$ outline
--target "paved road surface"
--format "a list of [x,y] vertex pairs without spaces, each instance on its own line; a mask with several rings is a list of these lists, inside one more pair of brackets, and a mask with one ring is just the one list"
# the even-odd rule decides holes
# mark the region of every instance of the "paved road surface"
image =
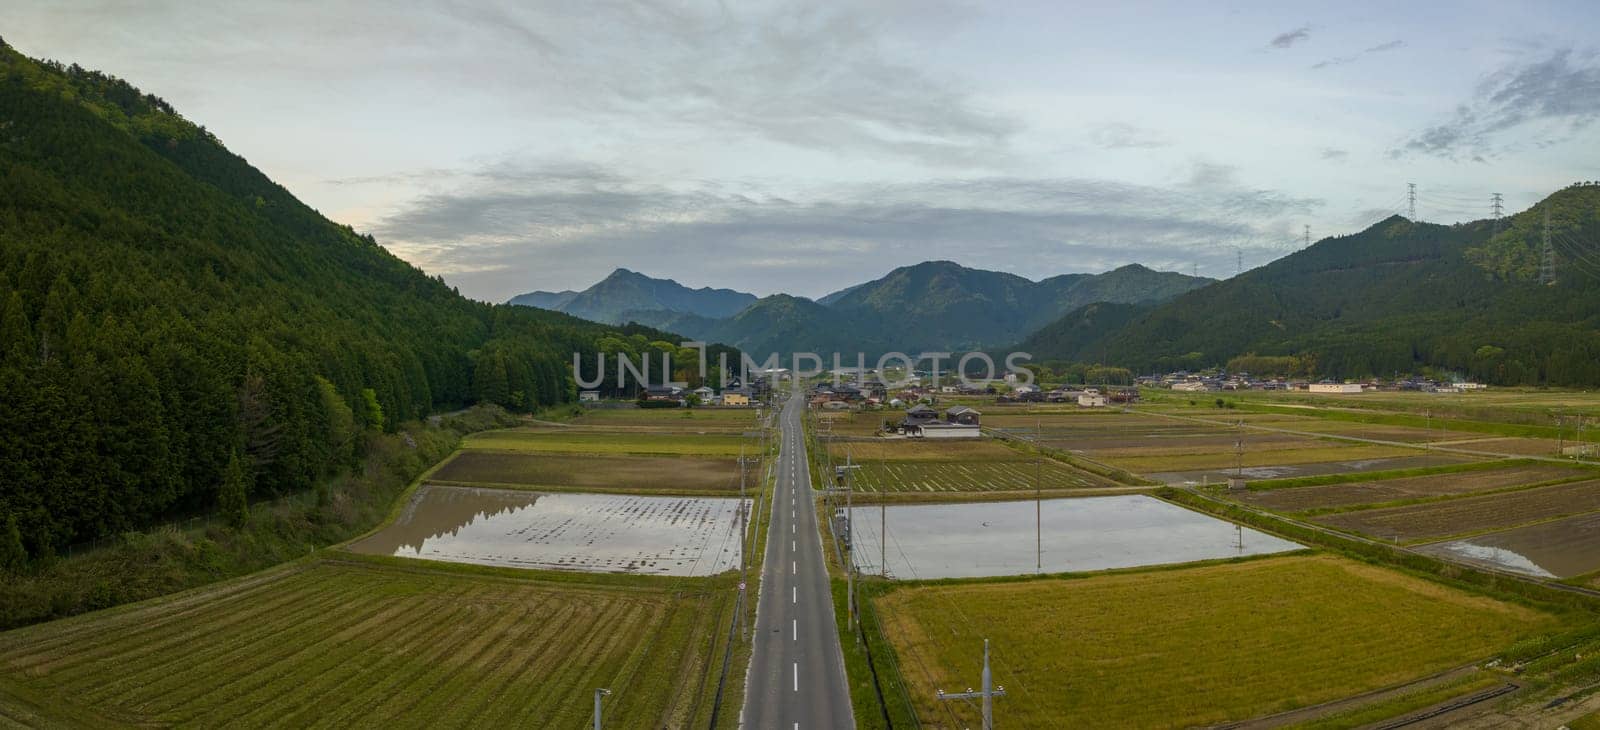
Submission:
[[855,727],[814,504],[802,429],[803,399],[797,394],[788,401],[780,415],[781,441],[765,556],[741,726],[753,730],[846,729]]

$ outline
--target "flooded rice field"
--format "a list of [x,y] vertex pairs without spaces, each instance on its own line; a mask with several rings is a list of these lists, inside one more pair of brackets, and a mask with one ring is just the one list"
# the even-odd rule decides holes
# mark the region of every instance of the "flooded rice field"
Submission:
[[[1435,466],[1472,461],[1468,458],[1444,455],[1412,456],[1309,463],[1288,465],[1246,467],[1241,470],[1246,480],[1260,480],[1312,476],[1341,473],[1356,473]],[[1192,486],[1196,485],[1225,483],[1236,471],[1232,468],[1214,469],[1147,474],[1147,478],[1167,484]]]
[[[1274,553],[1300,549],[1300,545],[1226,522],[1142,495],[1048,499],[1039,503],[1042,572],[1051,573],[1100,570]],[[1033,500],[960,504],[871,506],[855,508],[857,557],[862,573],[881,573],[880,559],[887,562],[890,577],[902,579],[981,577],[1028,574],[1036,572],[1036,504]],[[880,539],[880,521],[886,519],[889,537],[886,547]]]
[[348,548],[359,553],[522,568],[685,576],[706,576],[737,568],[741,549],[738,531],[738,498],[691,498],[598,494],[550,493],[434,485],[424,485],[394,523]]
[[1417,550],[1444,559],[1547,578],[1568,578],[1600,570],[1600,513],[1592,513],[1463,539],[1420,546]]

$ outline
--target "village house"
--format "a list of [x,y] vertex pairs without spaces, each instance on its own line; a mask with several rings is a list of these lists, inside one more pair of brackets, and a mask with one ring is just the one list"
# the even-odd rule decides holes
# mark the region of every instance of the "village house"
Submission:
[[932,407],[920,404],[907,410],[899,430],[906,436],[916,438],[976,438],[981,436],[980,413],[974,409],[964,406],[956,406],[946,411],[943,417]]
[[648,386],[641,395],[643,400],[654,401],[682,401],[682,389],[675,386],[664,386]]

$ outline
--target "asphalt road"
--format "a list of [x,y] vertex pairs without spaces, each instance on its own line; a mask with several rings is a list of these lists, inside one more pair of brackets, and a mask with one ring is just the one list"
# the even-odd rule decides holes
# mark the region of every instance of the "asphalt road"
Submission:
[[746,698],[741,714],[741,727],[761,730],[813,728],[843,729],[855,727],[826,566],[815,512],[801,420],[806,406],[798,393],[787,402],[780,416],[781,445],[775,472],[776,481],[753,638],[753,652],[747,678]]

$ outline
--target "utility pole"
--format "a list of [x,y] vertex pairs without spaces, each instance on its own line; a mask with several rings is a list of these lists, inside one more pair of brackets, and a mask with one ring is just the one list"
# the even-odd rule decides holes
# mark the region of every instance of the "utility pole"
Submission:
[[1408,218],[1413,222],[1417,221],[1416,210],[1416,183],[1407,183],[1408,189],[1407,197],[1408,205]]
[[605,688],[597,688],[594,693],[594,701],[593,726],[594,730],[602,730],[602,697],[612,694],[610,690]]
[[1036,489],[1036,573],[1042,574],[1042,469],[1043,459],[1036,459],[1036,473],[1035,477]]
[[738,606],[736,617],[736,625],[741,639],[746,638],[744,621],[748,579],[747,560],[749,531],[747,521],[748,509],[746,503],[746,483],[747,465],[752,461],[759,463],[760,459],[746,460],[744,446],[742,445],[739,459],[740,475],[739,525],[741,534],[740,553],[740,576]]
[[937,691],[937,699],[942,701],[955,700],[968,700],[982,698],[982,730],[993,730],[993,717],[992,704],[993,698],[1006,696],[1006,692],[1003,687],[992,687],[992,678],[989,655],[989,639],[984,639],[984,659],[982,673],[982,690],[975,692],[969,687],[966,692],[954,693],[947,693],[941,690]]
[[1550,207],[1546,206],[1545,210],[1543,230],[1543,243],[1541,253],[1541,262],[1539,278],[1539,283],[1550,286],[1555,280],[1555,259],[1551,239]]
[[880,571],[883,578],[888,579],[886,556],[887,532],[886,521],[886,509],[887,501],[882,501],[880,496]]
[[[855,595],[855,554],[857,545],[853,519],[853,471],[860,466],[852,464],[852,456],[847,446],[847,465],[837,468],[844,472],[847,502],[846,515],[846,533],[848,537],[848,564],[844,566],[847,577],[847,608],[849,628],[854,631],[857,619],[857,605]],[[885,539],[880,534],[880,540]]]
[[1497,192],[1492,194],[1491,199],[1494,224],[1493,228],[1496,233],[1501,230],[1503,211],[1503,199],[1502,194]]

